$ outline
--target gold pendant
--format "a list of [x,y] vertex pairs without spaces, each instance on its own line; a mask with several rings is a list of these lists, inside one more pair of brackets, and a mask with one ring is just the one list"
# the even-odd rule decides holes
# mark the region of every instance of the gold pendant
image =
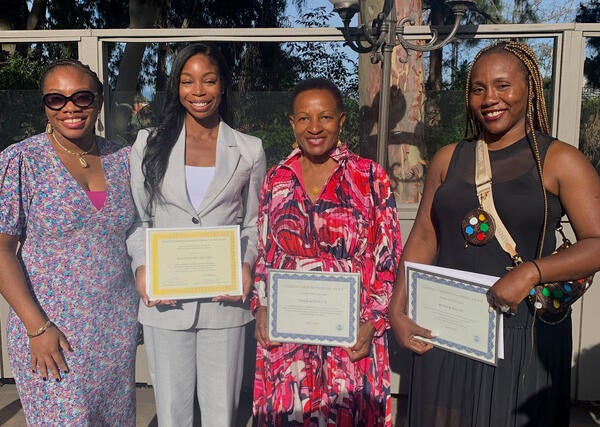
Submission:
[[83,168],[87,168],[89,166],[85,159],[81,156],[79,156],[79,161],[81,165]]

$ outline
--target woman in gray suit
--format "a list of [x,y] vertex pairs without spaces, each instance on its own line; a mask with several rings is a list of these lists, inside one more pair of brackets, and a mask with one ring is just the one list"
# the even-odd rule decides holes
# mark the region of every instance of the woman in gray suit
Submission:
[[[136,287],[141,299],[139,319],[143,326],[149,368],[154,387],[159,426],[193,426],[194,388],[197,392],[203,425],[228,427],[234,423],[243,373],[244,325],[253,318],[244,302],[252,287],[251,268],[256,258],[256,226],[259,191],[265,171],[265,156],[260,139],[233,130],[223,120],[226,115],[226,92],[229,80],[224,59],[216,49],[204,44],[192,44],[180,51],[173,63],[162,121],[157,128],[139,132],[131,154],[131,187],[140,222],[127,241],[136,277]],[[220,296],[210,300],[150,300],[146,294],[144,232],[145,227],[192,227],[230,225],[239,224],[241,232],[242,274],[244,289],[242,297]]]

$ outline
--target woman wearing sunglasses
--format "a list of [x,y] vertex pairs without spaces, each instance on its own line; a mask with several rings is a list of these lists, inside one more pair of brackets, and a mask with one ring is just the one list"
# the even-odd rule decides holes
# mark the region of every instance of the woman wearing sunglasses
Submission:
[[125,244],[126,234],[134,220],[134,207],[129,188],[128,150],[95,135],[95,124],[102,105],[102,84],[95,73],[79,61],[67,59],[51,64],[41,78],[42,99],[48,121],[45,132],[8,147],[0,156],[0,291],[11,307],[8,325],[8,346],[11,365],[28,425],[98,425],[135,426],[135,389],[134,376],[137,300]]

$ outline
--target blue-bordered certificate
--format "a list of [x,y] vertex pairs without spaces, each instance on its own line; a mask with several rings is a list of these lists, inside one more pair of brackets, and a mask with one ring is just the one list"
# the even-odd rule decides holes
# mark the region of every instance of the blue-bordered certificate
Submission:
[[359,323],[359,307],[360,277],[359,273],[340,273],[311,271],[307,272],[271,269],[269,273],[268,312],[268,332],[271,340],[278,342],[287,342],[322,345],[350,347],[356,343]]
[[148,296],[152,299],[187,299],[208,298],[220,295],[242,295],[240,234],[238,225],[230,226],[185,228],[147,228],[146,233],[146,284]]
[[437,337],[430,340],[424,339],[435,346],[496,366],[498,357],[503,355],[502,337],[499,337],[498,314],[495,310],[490,311],[486,296],[486,290],[499,279],[496,277],[445,268],[406,262],[406,269],[408,300],[408,314],[416,323],[432,331]]

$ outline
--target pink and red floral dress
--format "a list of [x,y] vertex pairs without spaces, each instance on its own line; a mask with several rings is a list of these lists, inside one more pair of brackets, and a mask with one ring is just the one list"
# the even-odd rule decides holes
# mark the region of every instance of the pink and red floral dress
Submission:
[[315,203],[310,200],[303,186],[299,160],[302,153],[297,149],[284,161],[270,170],[263,184],[258,220],[259,240],[259,257],[256,264],[255,288],[251,303],[254,312],[260,305],[267,305],[268,269],[313,270],[360,273],[362,284],[360,296],[360,322],[371,321],[376,328],[369,356],[353,363],[343,348],[286,343],[266,349],[259,344],[257,348],[253,411],[258,425],[346,426],[350,425],[391,426],[390,371],[386,330],[389,326],[388,308],[401,252],[401,237],[395,202],[385,170],[373,161],[356,156],[343,145],[332,151],[331,155],[338,163]]

